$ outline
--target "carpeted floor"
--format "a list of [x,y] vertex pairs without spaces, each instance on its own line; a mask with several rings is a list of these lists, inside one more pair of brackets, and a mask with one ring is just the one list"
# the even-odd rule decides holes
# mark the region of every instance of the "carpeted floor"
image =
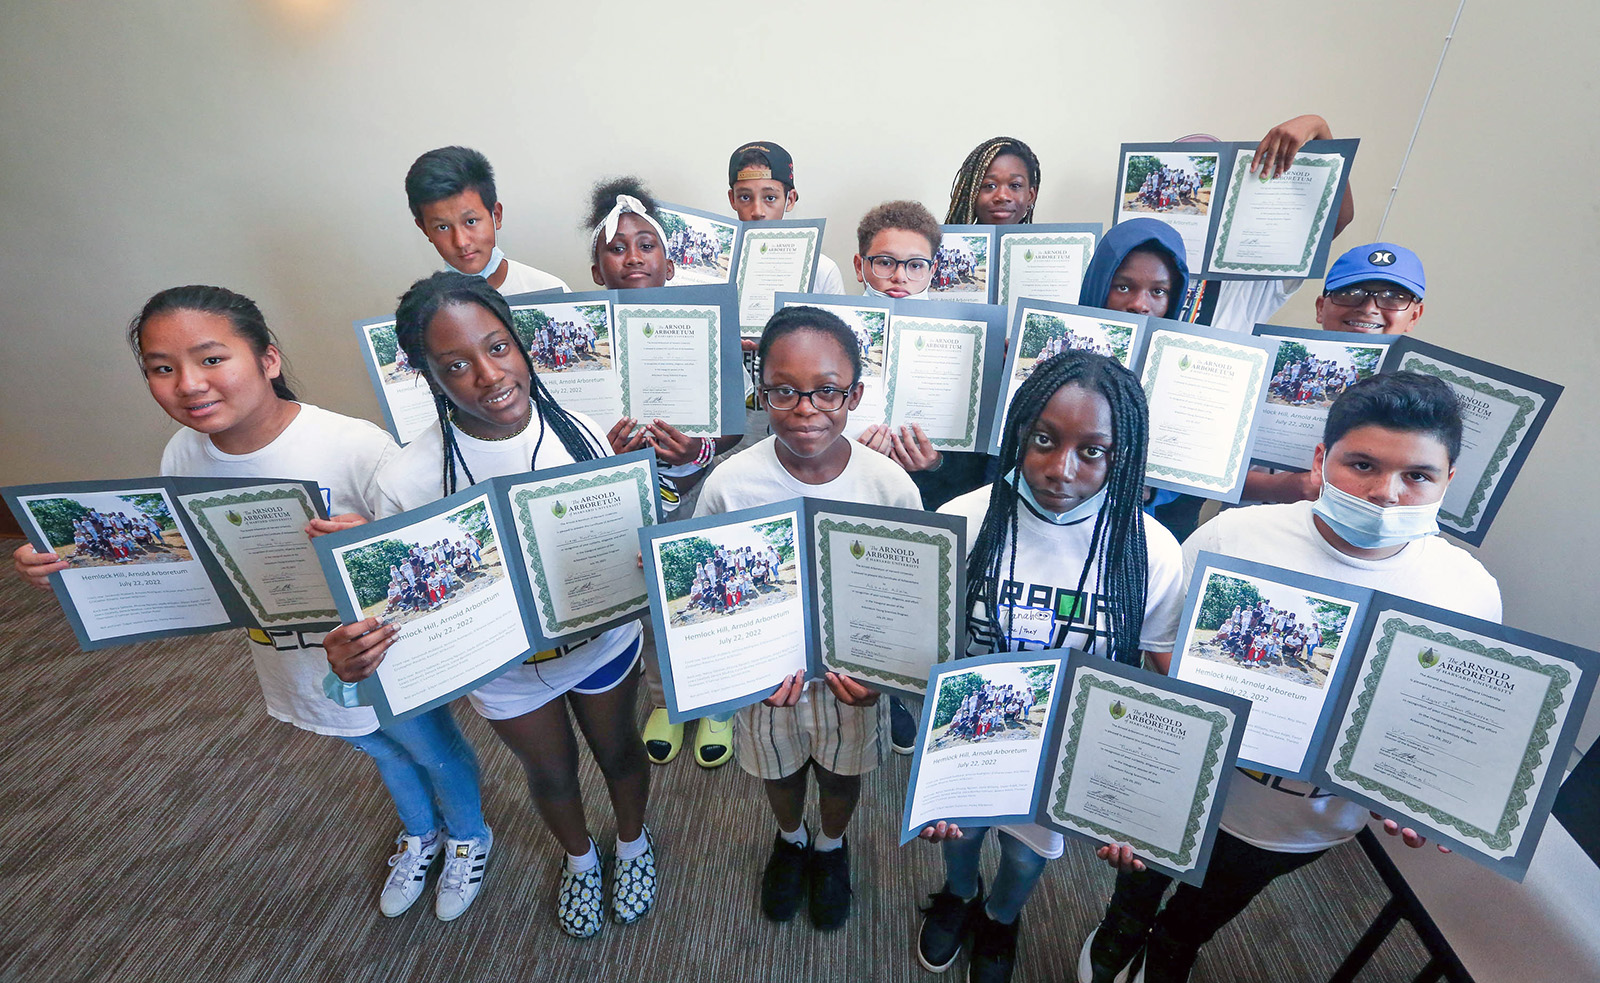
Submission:
[[[857,910],[845,930],[822,936],[800,921],[779,927],[760,920],[755,886],[774,828],[756,782],[734,767],[704,772],[687,757],[653,771],[652,827],[657,837],[664,890],[654,913],[634,927],[609,926],[593,941],[571,941],[552,922],[559,850],[534,817],[515,762],[469,709],[457,713],[484,761],[487,812],[498,834],[485,889],[468,915],[448,926],[433,919],[430,897],[396,920],[381,918],[374,903],[397,822],[370,764],[340,741],[295,730],[265,717],[243,639],[232,633],[80,653],[51,595],[27,588],[7,572],[0,585],[0,843],[0,979],[23,981],[345,981],[520,980],[596,983],[609,980],[798,981],[931,980],[911,955],[918,905],[941,878],[937,850],[924,844],[894,845],[910,759],[897,756],[869,779],[853,830]],[[1274,886],[1202,953],[1195,980],[1325,980],[1379,906],[1379,883],[1353,845]],[[1070,843],[1066,857],[1052,864],[1027,909],[1018,980],[1070,981],[1079,944],[1097,919],[1112,880],[1083,844]],[[1408,980],[1424,959],[1420,945],[1401,928],[1362,979]],[[609,817],[597,771],[586,761],[583,779],[592,816]],[[613,834],[608,818],[596,818],[594,833],[603,842]]]

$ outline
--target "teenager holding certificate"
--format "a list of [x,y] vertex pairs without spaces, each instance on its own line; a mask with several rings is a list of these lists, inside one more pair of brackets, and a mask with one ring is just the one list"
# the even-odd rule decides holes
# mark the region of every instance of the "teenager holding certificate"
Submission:
[[[1322,295],[1316,299],[1316,322],[1324,330],[1369,334],[1397,335],[1410,333],[1423,314],[1426,279],[1423,264],[1415,252],[1393,243],[1381,242],[1361,245],[1346,251],[1329,267]],[[1313,500],[1319,495],[1322,479],[1317,470],[1272,472],[1264,468],[1253,468],[1246,477],[1243,496],[1248,502],[1283,503]],[[1225,281],[1230,284],[1248,281]]]
[[484,154],[466,147],[452,146],[432,150],[418,157],[405,177],[407,200],[415,222],[447,265],[458,272],[482,277],[503,294],[509,295],[554,289],[569,290],[559,277],[506,258],[498,243],[504,207],[497,197],[492,168]]
[[[1438,537],[1435,516],[1452,477],[1464,427],[1458,398],[1444,381],[1411,372],[1378,375],[1349,388],[1332,406],[1313,466],[1325,479],[1317,501],[1228,509],[1184,543],[1185,575],[1190,577],[1197,554],[1205,550],[1395,594],[1490,621],[1501,620],[1500,592],[1494,578],[1468,553]],[[1204,887],[1182,885],[1163,909],[1160,901],[1171,879],[1143,868],[1126,847],[1107,846],[1099,854],[1119,869],[1116,889],[1103,921],[1083,947],[1079,979],[1112,981],[1144,951],[1142,981],[1185,981],[1199,949],[1274,879],[1312,862],[1330,848],[1352,839],[1367,822],[1367,809],[1303,782],[1240,770],[1234,774]],[[1423,839],[1389,821],[1386,830],[1419,847]]]
[[[784,148],[770,141],[758,141],[740,146],[730,157],[728,169],[728,202],[742,222],[781,220],[791,212],[799,198],[794,181],[794,164],[791,156]],[[845,294],[840,268],[835,261],[824,255],[818,255],[816,277],[810,293]],[[755,341],[746,338],[746,349],[754,351]]]
[[[256,303],[219,286],[185,286],[162,291],[149,300],[129,328],[129,340],[140,359],[153,398],[183,428],[170,439],[162,457],[161,474],[206,477],[292,477],[313,481],[324,490],[333,519],[311,521],[306,531],[314,536],[373,515],[377,472],[399,450],[389,436],[371,424],[298,402],[283,377],[283,357]],[[428,872],[450,836],[486,834],[480,803],[477,759],[445,708],[382,731],[371,708],[345,708],[325,700],[320,683],[326,669],[319,633],[251,630],[248,634],[251,657],[269,715],[305,730],[340,738],[370,755],[388,789],[403,827],[380,897],[380,910],[391,917],[408,909],[422,894]],[[43,587],[47,575],[68,566],[25,545],[15,552],[16,569],[27,579]],[[458,915],[448,892],[440,888],[436,909],[443,919]]]
[[[888,737],[887,708],[876,691],[847,676],[829,673],[825,681],[803,682],[803,671],[785,681],[767,701],[735,713],[735,756],[746,771],[762,779],[778,828],[761,883],[761,912],[774,922],[793,919],[808,894],[812,925],[824,930],[842,927],[850,911],[850,868],[846,830],[859,796],[862,775],[879,766]],[[765,327],[757,353],[762,404],[769,412],[773,436],[725,462],[707,481],[698,501],[697,516],[714,515],[806,496],[915,510],[921,504],[915,487],[901,467],[843,437],[849,412],[860,400],[861,353],[854,333],[836,315],[797,305],[779,310]],[[802,821],[810,774],[815,776],[822,824],[814,835]]]
[[[641,626],[630,622],[563,649],[540,654],[469,693],[469,701],[523,765],[533,803],[566,854],[556,916],[564,932],[577,937],[593,936],[603,926],[601,858],[588,830],[578,783],[578,748],[568,716],[569,704],[607,784],[617,823],[611,906],[613,920],[629,924],[646,914],[655,900],[656,866],[644,820],[649,788],[648,765],[635,723]],[[506,300],[480,278],[440,272],[411,286],[396,310],[397,337],[414,365],[420,366],[433,394],[439,416],[432,431],[409,444],[379,475],[379,513],[389,515],[420,507],[483,479],[566,465],[607,455],[605,442],[594,422],[560,409],[539,381],[527,352],[518,341]],[[344,688],[331,688],[330,695],[353,699],[352,684],[373,674],[400,630],[374,617],[334,629],[326,642],[328,661]],[[466,865],[465,899],[468,904],[481,885],[494,837],[489,833],[452,846],[447,859]]]
[[[1174,537],[1141,510],[1148,419],[1144,395],[1135,376],[1110,358],[1069,350],[1039,364],[1013,398],[999,457],[1001,480],[949,502],[941,511],[965,517],[972,545],[967,568],[968,655],[1075,647],[1130,665],[1146,661],[1165,672],[1182,608],[1180,549]],[[1036,825],[1002,827],[998,833],[1002,859],[986,899],[978,868],[985,828],[962,828],[941,822],[922,831],[926,839],[942,840],[946,879],[926,910],[917,945],[918,961],[935,973],[948,968],[972,934],[971,981],[1009,980],[1017,946],[1020,912],[1049,859],[1062,855],[1063,836]]]

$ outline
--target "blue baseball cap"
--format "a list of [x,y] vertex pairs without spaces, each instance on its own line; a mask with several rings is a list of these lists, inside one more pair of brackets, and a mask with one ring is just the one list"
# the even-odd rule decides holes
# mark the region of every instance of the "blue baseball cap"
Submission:
[[1380,242],[1358,246],[1343,253],[1328,269],[1325,280],[1325,290],[1332,291],[1352,284],[1375,280],[1390,282],[1402,287],[1421,299],[1425,293],[1425,275],[1421,259],[1409,249],[1392,243]]

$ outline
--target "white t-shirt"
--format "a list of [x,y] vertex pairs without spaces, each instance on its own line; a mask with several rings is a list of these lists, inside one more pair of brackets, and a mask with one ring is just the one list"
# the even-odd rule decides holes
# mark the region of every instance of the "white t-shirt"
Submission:
[[890,458],[850,441],[851,456],[840,476],[823,484],[806,484],[790,474],[776,457],[777,436],[771,436],[721,462],[703,482],[696,508],[695,517],[718,514],[769,504],[801,496],[830,500],[909,509],[921,509],[920,493],[907,473]]
[[845,287],[840,268],[837,263],[825,254],[819,254],[816,276],[812,289],[812,293],[829,294],[845,294]]
[[[559,657],[513,668],[468,694],[474,709],[487,719],[505,719],[530,712],[564,693],[632,645],[643,631],[638,620],[611,629],[589,640],[570,647]],[[575,463],[556,435],[543,429],[537,413],[525,431],[515,437],[496,441],[479,440],[456,428],[455,438],[466,467],[457,462],[457,489],[495,477],[553,468]],[[430,504],[442,497],[443,450],[440,426],[437,421],[426,431],[410,442],[378,476],[377,508],[380,518]],[[582,414],[571,413],[590,433],[601,457],[613,455],[604,430]],[[538,460],[532,458],[537,444]]]
[[1286,303],[1305,281],[1300,279],[1280,279],[1276,280],[1220,280],[1220,291],[1211,322],[1212,328],[1249,335],[1257,323],[1267,323]]
[[[328,514],[356,513],[370,519],[376,511],[376,473],[400,451],[389,434],[371,423],[302,403],[296,417],[272,443],[250,454],[234,455],[219,451],[206,435],[186,428],[173,435],[162,454],[161,475],[178,476],[282,478],[313,481],[320,487]],[[316,733],[335,736],[359,736],[378,730],[377,718],[369,707],[345,708],[325,698],[320,682],[329,670],[320,633],[252,630],[248,633],[252,660],[270,716]]]
[[506,279],[499,288],[499,292],[506,296],[532,292],[559,289],[564,292],[570,292],[568,285],[558,277],[508,258]]
[[[1203,550],[1262,563],[1344,583],[1382,591],[1498,623],[1502,613],[1498,583],[1472,555],[1435,534],[1409,544],[1396,555],[1382,560],[1363,560],[1341,553],[1326,541],[1313,523],[1312,502],[1252,506],[1224,511],[1190,536],[1183,545],[1185,590],[1198,552]],[[1367,809],[1309,784],[1236,769],[1220,823],[1224,830],[1262,849],[1293,853],[1323,850],[1352,838],[1367,821]]]
[[[996,632],[1006,632],[1012,641],[1003,648],[1015,651],[1074,647],[1086,650],[1093,632],[1096,654],[1107,655],[1109,624],[1094,589],[1100,571],[1092,565],[1085,583],[1087,606],[1077,600],[1078,581],[1088,554],[1094,526],[1093,516],[1070,525],[1056,525],[1036,515],[1025,503],[1019,502],[1016,580],[1002,582],[999,597],[1012,600],[999,626],[982,608],[968,615],[967,654],[989,654]],[[1143,651],[1170,652],[1174,644],[1184,598],[1182,550],[1172,534],[1150,515],[1141,512],[1147,543],[1147,596],[1139,646]],[[988,507],[992,486],[985,486],[949,501],[938,511],[966,518],[968,543],[974,543]],[[1043,857],[1060,857],[1064,846],[1062,835],[1032,823],[1001,827]],[[1093,612],[1092,625],[1079,613]]]

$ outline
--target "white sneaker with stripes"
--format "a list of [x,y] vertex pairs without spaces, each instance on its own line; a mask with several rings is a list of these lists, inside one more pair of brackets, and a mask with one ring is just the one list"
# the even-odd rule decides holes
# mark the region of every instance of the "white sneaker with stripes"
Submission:
[[448,839],[444,850],[445,864],[436,887],[436,916],[442,921],[450,921],[462,915],[472,903],[481,887],[493,841],[493,833],[490,829],[485,837],[466,840]]
[[436,833],[430,840],[402,833],[396,840],[397,852],[387,861],[391,869],[380,896],[380,910],[385,917],[396,917],[408,910],[423,893],[429,872],[441,848],[444,839]]

